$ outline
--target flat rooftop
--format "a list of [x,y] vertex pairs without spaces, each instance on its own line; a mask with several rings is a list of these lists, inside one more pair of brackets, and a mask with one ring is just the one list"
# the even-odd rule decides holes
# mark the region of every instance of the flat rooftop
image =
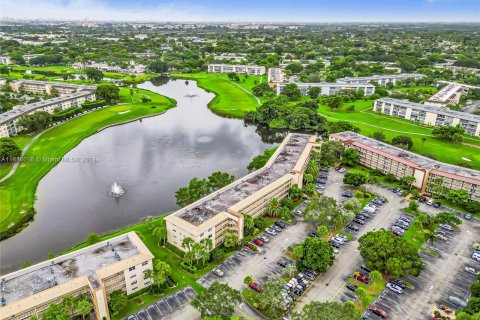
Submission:
[[95,271],[104,267],[118,262],[136,255],[140,252],[127,233],[123,235],[47,261],[38,264],[28,268],[0,277],[0,287],[1,295],[4,299],[6,305],[38,293],[82,276],[87,276],[92,287],[98,287],[99,283],[96,277]]
[[37,85],[43,85],[41,86],[50,85],[55,87],[59,87],[68,88],[82,90],[96,90],[95,86],[84,85],[80,84],[74,84],[57,82],[53,82],[34,80],[17,80],[13,82],[16,83],[24,84]]
[[27,114],[36,110],[47,106],[82,97],[91,95],[93,93],[89,91],[82,91],[60,96],[45,100],[29,104],[17,106],[10,110],[0,114],[0,125],[10,121]]
[[[311,83],[293,82],[299,87],[320,87],[324,86],[333,87],[348,87],[346,88],[355,87],[369,87],[374,88],[375,86],[367,82],[359,83],[333,83],[323,82],[315,83]],[[288,84],[286,84],[279,84],[279,86],[284,86]]]
[[387,74],[385,75],[376,75],[361,77],[346,77],[338,79],[336,80],[340,82],[345,81],[373,81],[381,79],[396,79],[417,78],[421,78],[426,76],[422,74]]
[[243,179],[238,180],[229,185],[227,188],[213,196],[213,198],[207,198],[203,201],[192,207],[178,211],[175,215],[194,225],[198,226],[221,212],[225,212],[228,208],[242,200],[276,180],[291,172],[305,148],[311,136],[306,134],[295,134],[291,135],[281,151],[278,154],[271,166],[259,170],[257,174],[252,176],[248,176]]
[[388,103],[395,105],[398,105],[418,110],[439,114],[476,122],[480,122],[480,116],[468,113],[453,110],[446,108],[431,105],[427,105],[413,102],[407,100],[403,100],[391,98],[381,98],[376,101]]
[[401,159],[405,161],[412,162],[424,169],[430,169],[439,171],[459,177],[466,179],[470,182],[480,184],[480,171],[466,168],[459,166],[443,163],[394,146],[350,131],[347,131],[336,134],[342,136],[353,142],[359,143]]
[[458,85],[454,83],[450,83],[428,99],[427,101],[434,102],[444,103],[448,103],[450,99],[463,89],[461,85]]

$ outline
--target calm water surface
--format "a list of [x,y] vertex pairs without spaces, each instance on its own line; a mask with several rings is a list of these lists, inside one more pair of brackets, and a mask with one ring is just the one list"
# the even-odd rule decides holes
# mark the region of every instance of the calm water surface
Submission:
[[[65,156],[72,158],[95,157],[95,163],[72,163],[62,162],[49,172],[38,184],[36,205],[37,213],[34,222],[22,232],[0,243],[0,273],[4,274],[20,267],[23,261],[37,262],[47,258],[48,252],[60,252],[85,239],[88,232],[102,233],[135,223],[147,215],[161,215],[176,209],[174,193],[181,186],[185,186],[192,177],[205,177],[217,170],[230,172],[238,178],[247,173],[246,166],[253,157],[281,140],[284,135],[265,132],[254,126],[245,126],[242,120],[224,118],[216,115],[208,109],[207,105],[214,95],[206,92],[191,81],[187,84],[184,80],[158,79],[138,86],[174,98],[178,105],[164,114],[107,129],[86,139]],[[127,191],[120,199],[107,196],[111,186],[115,181]]]

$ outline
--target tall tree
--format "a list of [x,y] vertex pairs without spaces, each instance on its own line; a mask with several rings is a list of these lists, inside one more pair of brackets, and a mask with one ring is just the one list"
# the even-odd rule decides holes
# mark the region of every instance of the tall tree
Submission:
[[218,315],[223,316],[229,316],[233,314],[236,305],[242,302],[242,298],[240,292],[232,288],[226,284],[219,283],[217,280],[204,292],[199,293],[195,299],[191,303],[192,306],[201,313],[202,318],[208,316]]
[[311,301],[303,307],[302,312],[294,312],[292,316],[294,320],[323,320],[327,319],[344,320],[359,319],[360,314],[355,308],[354,304],[350,302],[343,303],[335,302],[329,302]]
[[267,213],[269,216],[276,217],[280,214],[281,208],[279,201],[275,198],[272,198],[269,202],[267,208]]
[[259,303],[262,309],[268,309],[274,311],[280,311],[281,306],[284,299],[282,292],[282,288],[286,285],[286,281],[280,277],[272,277],[265,282],[263,286],[263,291],[258,294],[257,297]]
[[332,247],[329,243],[322,239],[315,237],[308,237],[304,240],[303,247],[303,257],[301,261],[301,265],[305,268],[309,268],[318,272],[325,272],[328,267],[332,265],[335,259]]
[[128,302],[128,298],[125,291],[121,290],[116,290],[111,293],[109,303],[109,309],[113,316],[117,316],[120,312],[126,308]]

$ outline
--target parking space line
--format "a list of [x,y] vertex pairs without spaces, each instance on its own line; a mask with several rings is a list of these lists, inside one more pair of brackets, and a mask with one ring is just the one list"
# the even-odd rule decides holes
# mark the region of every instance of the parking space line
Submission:
[[346,286],[346,282],[345,281],[342,285],[337,291],[331,299],[330,301],[333,301],[340,291]]

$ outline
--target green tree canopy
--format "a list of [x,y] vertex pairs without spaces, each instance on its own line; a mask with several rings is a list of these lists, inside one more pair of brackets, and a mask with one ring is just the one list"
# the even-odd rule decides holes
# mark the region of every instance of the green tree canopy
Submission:
[[242,298],[240,292],[225,284],[216,281],[211,284],[211,286],[204,292],[199,293],[195,299],[190,303],[194,308],[200,312],[202,317],[218,315],[223,316],[231,316],[233,313],[236,305],[242,302]]
[[333,252],[332,246],[326,241],[322,239],[315,237],[307,237],[303,244],[303,257],[301,261],[301,265],[305,268],[309,268],[318,272],[325,272],[333,263],[335,259]]
[[119,93],[119,89],[115,84],[111,83],[102,83],[97,86],[96,93],[97,98],[103,99],[104,100],[109,104],[114,104],[118,101],[120,97]]
[[416,247],[408,242],[403,238],[398,238],[389,231],[381,230],[382,231],[370,232],[359,238],[359,247],[360,253],[367,267],[372,270],[376,270],[387,273],[394,277],[399,277],[403,275],[419,275],[423,267],[423,263]]
[[343,303],[335,302],[329,302],[311,301],[303,307],[302,312],[293,312],[293,320],[324,320],[329,319],[342,320],[346,320],[359,319],[360,313],[355,309],[355,305],[350,302]]
[[12,138],[8,137],[2,137],[4,138],[0,138],[0,163],[10,162],[14,161],[14,158],[16,158],[20,157],[22,152],[16,143]]

